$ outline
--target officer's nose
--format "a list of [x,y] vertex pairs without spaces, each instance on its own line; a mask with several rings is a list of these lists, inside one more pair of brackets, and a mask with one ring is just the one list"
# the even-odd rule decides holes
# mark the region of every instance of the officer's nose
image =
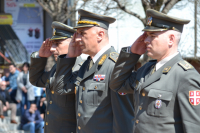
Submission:
[[78,32],[76,35],[75,42],[80,42],[81,40],[81,36]]
[[150,37],[148,35],[144,41],[144,43],[149,44],[150,42]]
[[52,44],[51,48],[50,49],[50,50],[52,53],[56,51],[57,44],[56,46],[56,44]]

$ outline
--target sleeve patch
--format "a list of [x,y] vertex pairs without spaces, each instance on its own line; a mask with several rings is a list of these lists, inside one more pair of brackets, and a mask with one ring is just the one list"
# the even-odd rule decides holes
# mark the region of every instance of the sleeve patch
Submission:
[[195,90],[193,91],[189,91],[189,100],[190,104],[195,106],[198,105],[199,105],[200,101],[200,91],[199,90]]
[[117,62],[117,61],[119,54],[115,52],[111,52],[109,58],[115,62]]
[[184,60],[183,60],[178,63],[184,70],[194,69],[192,68],[194,68],[191,64]]

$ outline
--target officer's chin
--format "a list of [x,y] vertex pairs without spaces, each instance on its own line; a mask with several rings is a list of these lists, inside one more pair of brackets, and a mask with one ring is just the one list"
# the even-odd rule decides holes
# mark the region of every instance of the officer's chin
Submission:
[[54,55],[55,62],[56,60],[57,62],[58,55]]

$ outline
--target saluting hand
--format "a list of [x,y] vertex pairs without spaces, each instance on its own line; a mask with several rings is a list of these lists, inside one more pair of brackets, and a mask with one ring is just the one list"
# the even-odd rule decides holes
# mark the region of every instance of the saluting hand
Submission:
[[82,52],[81,51],[80,44],[79,46],[79,41],[77,37],[78,33],[77,32],[75,33],[74,34],[69,45],[67,57],[75,57],[80,56]]
[[50,39],[49,38],[44,41],[43,42],[43,43],[39,50],[39,56],[42,57],[50,57],[52,54],[50,50],[51,46],[52,46],[52,42],[48,40]]
[[141,55],[145,53],[146,51],[146,45],[144,41],[145,40],[147,36],[146,32],[145,32],[139,37],[138,37],[136,41],[132,44],[131,48],[131,52],[136,54]]

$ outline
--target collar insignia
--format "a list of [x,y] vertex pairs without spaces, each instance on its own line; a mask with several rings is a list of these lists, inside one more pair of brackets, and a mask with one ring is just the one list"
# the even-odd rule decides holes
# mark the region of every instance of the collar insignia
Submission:
[[98,65],[102,65],[107,57],[106,53],[105,55],[103,55],[98,64]]

